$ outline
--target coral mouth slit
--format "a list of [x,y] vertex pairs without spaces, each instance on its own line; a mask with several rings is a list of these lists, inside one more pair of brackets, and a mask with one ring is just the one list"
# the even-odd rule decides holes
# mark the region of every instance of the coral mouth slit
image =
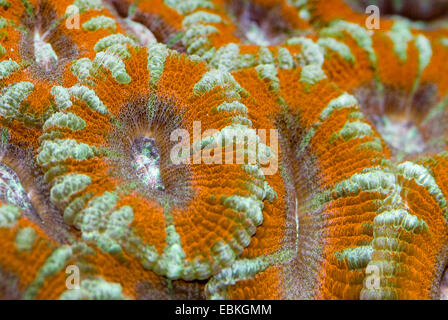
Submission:
[[49,187],[44,181],[43,175],[41,171],[37,166],[32,158],[32,152],[9,144],[0,147],[0,201],[16,206],[21,209],[28,219],[39,225],[46,233],[58,241],[63,243],[66,239],[62,232],[68,228],[62,220],[60,213],[49,200]]
[[309,200],[315,188],[313,184],[318,174],[313,163],[315,159],[308,147],[302,148],[296,141],[303,141],[306,132],[298,119],[297,114],[291,113],[284,113],[277,118],[276,126],[279,130],[280,144],[283,154],[282,173],[286,191],[287,214],[284,243],[287,249],[295,251],[296,255],[284,272],[283,280],[286,288],[293,288],[297,286],[306,289],[295,292],[294,290],[288,291],[287,299],[312,299],[315,294],[316,289],[310,279],[317,279],[317,262],[309,259],[310,248],[318,252],[322,251],[323,243],[322,237],[316,237],[316,224],[323,223],[310,212],[304,211],[305,205]]
[[32,71],[40,78],[51,80],[57,79],[62,76],[63,69],[66,64],[78,56],[78,49],[75,43],[64,33],[63,28],[58,25],[59,21],[55,10],[51,4],[47,1],[40,1],[35,9],[36,13],[25,12],[21,19],[24,27],[20,42],[20,51],[25,61],[29,62],[33,61],[32,66]]
[[261,5],[249,1],[231,0],[226,1],[226,8],[230,15],[233,16],[238,27],[238,37],[249,43],[262,46],[276,45],[284,42],[293,33],[294,29],[290,22],[289,22],[283,17],[279,7],[275,7],[270,9],[262,7]]
[[117,125],[111,135],[107,148],[112,152],[109,161],[115,170],[114,174],[120,179],[124,180],[131,188],[135,188],[143,194],[164,204],[167,199],[171,205],[176,204],[185,204],[190,197],[190,177],[189,168],[183,164],[175,165],[170,162],[170,152],[175,142],[170,141],[171,132],[181,127],[181,116],[175,114],[171,109],[172,103],[162,98],[152,96],[132,99],[117,117]]
[[156,144],[155,139],[144,136],[135,139],[132,143],[131,150],[134,161],[133,166],[140,180],[148,187],[160,190],[164,190],[165,188],[161,179],[160,170],[160,152]]
[[375,121],[378,131],[380,132],[384,139],[393,149],[405,154],[415,154],[422,153],[425,148],[423,137],[418,128],[413,122],[399,117],[387,116],[383,116]]
[[[179,40],[179,35],[181,32],[164,20],[160,13],[152,12],[146,12],[140,9],[137,3],[132,4],[126,1],[110,0],[106,0],[105,2],[110,10],[114,12],[117,17],[117,20],[122,22],[128,29],[132,25],[137,28],[132,31],[137,33],[137,38],[144,39],[145,32],[149,31],[154,39],[149,39],[165,44],[169,47],[179,52],[185,52],[185,48]],[[151,5],[143,2],[142,4],[151,7]],[[141,43],[146,46],[150,43]],[[168,6],[167,9],[171,9]]]
[[20,182],[18,175],[10,168],[6,165],[4,163],[0,163],[0,200],[3,202],[9,203],[17,206],[24,210],[31,210],[32,205],[25,190]]
[[354,95],[360,103],[360,108],[363,114],[376,129],[387,144],[392,154],[392,158],[399,161],[427,153],[438,153],[444,151],[446,146],[445,140],[439,137],[443,137],[447,127],[442,116],[436,116],[437,95],[433,86],[427,85],[419,88],[412,94],[405,93],[393,88],[384,87],[381,92],[377,89],[367,86],[355,90]]

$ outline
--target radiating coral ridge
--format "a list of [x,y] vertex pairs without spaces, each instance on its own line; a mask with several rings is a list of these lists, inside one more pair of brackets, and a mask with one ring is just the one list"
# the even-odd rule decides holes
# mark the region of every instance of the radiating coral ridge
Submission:
[[[447,8],[443,1],[402,1],[399,7],[396,1],[299,0],[0,0],[0,299],[432,299],[448,299],[448,128],[446,124],[448,99],[448,47]],[[364,11],[372,3],[380,12],[379,20]]]

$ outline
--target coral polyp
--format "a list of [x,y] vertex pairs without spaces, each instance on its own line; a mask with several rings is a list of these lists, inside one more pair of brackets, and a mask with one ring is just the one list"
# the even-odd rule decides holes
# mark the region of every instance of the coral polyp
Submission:
[[[446,8],[444,2],[392,1],[309,0],[69,0],[9,0],[0,2],[0,299],[447,299],[448,237],[448,157],[447,144],[448,66],[448,35],[445,18]],[[369,16],[364,9],[373,4],[381,16]]]

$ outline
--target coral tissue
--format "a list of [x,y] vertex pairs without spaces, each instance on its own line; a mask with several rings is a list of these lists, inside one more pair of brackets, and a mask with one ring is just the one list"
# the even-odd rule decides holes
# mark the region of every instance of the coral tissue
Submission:
[[443,1],[413,1],[291,0],[0,0],[0,298],[7,299],[447,299],[448,231],[448,28],[448,5]]

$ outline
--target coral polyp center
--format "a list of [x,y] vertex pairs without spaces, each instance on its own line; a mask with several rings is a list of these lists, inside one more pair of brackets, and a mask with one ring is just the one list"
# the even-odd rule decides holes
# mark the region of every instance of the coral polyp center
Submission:
[[158,147],[157,147],[155,139],[147,137],[139,137],[133,141],[131,148],[132,156],[134,161],[132,165],[135,170],[137,176],[144,185],[152,189],[165,190],[165,187],[162,180],[160,166],[160,152]]
[[57,64],[58,58],[51,44],[45,41],[43,37],[36,31],[34,34],[34,54],[37,64],[41,65],[45,72],[48,72]]
[[389,116],[383,116],[378,119],[376,126],[377,129],[385,141],[387,142],[398,159],[411,155],[419,154],[423,152],[425,148],[425,143],[422,135],[417,125],[406,119],[402,119]]
[[22,209],[27,210],[31,210],[32,205],[28,196],[17,175],[14,171],[4,164],[0,162],[0,200],[14,205]]

